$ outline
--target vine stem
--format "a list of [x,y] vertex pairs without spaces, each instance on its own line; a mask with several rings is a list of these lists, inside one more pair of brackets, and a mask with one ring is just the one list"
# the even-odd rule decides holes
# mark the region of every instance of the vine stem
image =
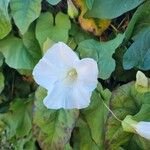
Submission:
[[121,122],[123,121],[119,119],[114,113],[106,104],[103,100],[102,98],[102,101],[105,106],[114,117],[114,118],[120,122]]
[[106,106],[108,105],[104,102],[103,97],[100,93],[99,95],[101,98],[104,105],[107,109],[113,116],[117,121],[121,122],[123,121],[119,119],[109,107],[110,106]]

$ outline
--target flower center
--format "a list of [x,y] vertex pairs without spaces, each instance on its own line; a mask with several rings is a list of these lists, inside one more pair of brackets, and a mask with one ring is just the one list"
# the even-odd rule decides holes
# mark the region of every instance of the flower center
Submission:
[[77,77],[77,73],[76,69],[72,68],[68,73],[69,78],[74,79],[78,78]]

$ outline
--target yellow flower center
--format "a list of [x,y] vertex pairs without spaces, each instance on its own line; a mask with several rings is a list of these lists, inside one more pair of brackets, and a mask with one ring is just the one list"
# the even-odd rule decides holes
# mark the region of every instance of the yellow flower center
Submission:
[[68,72],[68,76],[72,79],[76,79],[77,77],[77,73],[76,69],[72,68],[74,69],[72,69]]

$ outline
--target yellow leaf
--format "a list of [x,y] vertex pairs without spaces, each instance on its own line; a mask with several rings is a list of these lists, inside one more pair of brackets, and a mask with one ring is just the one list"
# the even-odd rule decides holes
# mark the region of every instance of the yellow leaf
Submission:
[[88,18],[84,18],[84,16],[87,11],[88,10],[84,0],[75,0],[75,5],[79,8],[81,12],[78,19],[81,27],[86,31],[93,33],[94,35],[99,36],[108,28],[111,22],[111,20],[106,19],[102,19]]

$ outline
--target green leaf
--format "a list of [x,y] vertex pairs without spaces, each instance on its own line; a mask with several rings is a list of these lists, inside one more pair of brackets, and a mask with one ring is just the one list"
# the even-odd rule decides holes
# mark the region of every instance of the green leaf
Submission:
[[29,134],[27,137],[18,139],[17,141],[15,138],[14,143],[12,143],[14,150],[36,150],[35,141],[35,140],[32,136],[32,134]]
[[43,48],[43,44],[47,39],[48,37],[51,41],[52,40],[55,42],[62,41],[66,43],[68,39],[68,32],[71,27],[69,17],[66,15],[62,13],[58,13],[56,16],[55,20],[55,24],[54,26],[54,21],[53,17],[51,13],[47,12],[48,13],[41,14],[37,22],[36,29],[36,37],[38,40],[40,44],[41,48]]
[[132,9],[133,9],[143,2],[145,0],[131,0],[133,1],[129,0],[124,1],[112,0],[94,0],[94,1],[92,9],[87,12],[87,16],[90,17],[98,18],[102,18],[105,19],[103,18],[111,19],[115,18]]
[[119,47],[122,42],[124,38],[124,34],[118,34],[118,36],[114,39],[107,42],[99,42],[92,39],[86,40],[79,43],[78,50],[80,54],[81,58],[88,57],[90,57],[96,60],[98,64],[99,70],[99,77],[103,79],[107,79],[111,74],[114,71],[115,67],[115,61],[112,57],[112,56],[115,51],[117,47]]
[[4,88],[4,77],[1,71],[0,74],[0,94]]
[[[133,119],[135,119],[137,121],[142,121],[142,120],[146,121],[150,121],[150,110],[149,112],[150,108],[150,103],[146,104],[148,103],[146,103],[142,105],[140,110],[134,117],[133,115]],[[149,96],[148,92],[147,94],[144,95],[147,96],[145,95]]]
[[150,69],[150,41],[149,43],[150,39],[150,27],[149,27],[147,28],[146,28],[137,35],[139,36],[135,37],[134,42],[127,50],[124,55],[123,59],[123,63],[124,69],[128,70],[134,67],[139,68],[137,69],[148,70]]
[[146,7],[150,5],[150,1],[148,1],[146,2],[137,9],[128,25],[126,30],[126,34],[125,34],[127,39],[128,39],[132,36],[130,35],[134,35],[136,34],[143,29],[143,28],[148,27],[150,26],[150,7]]
[[76,128],[73,135],[73,150],[99,150],[99,148],[93,140],[91,136],[89,128],[87,124],[84,120],[80,119],[79,119],[77,123]]
[[8,8],[9,2],[11,0],[1,0],[0,3],[0,39],[4,38],[11,30],[12,26],[11,28],[11,24],[8,12]]
[[4,56],[5,58],[5,62],[11,67],[17,69],[33,69],[34,66],[38,61],[41,56],[41,53],[40,48],[37,41],[34,39],[34,35],[33,31],[30,31],[30,30],[23,36],[23,40],[19,38],[13,36],[9,36],[4,39],[1,41],[0,42],[0,50]]
[[25,46],[32,57],[32,63],[35,65],[39,60],[42,56],[42,52],[40,48],[40,46],[35,36],[34,29],[35,31],[35,29],[34,25],[31,25],[27,32],[23,35],[22,39],[24,46]]
[[52,5],[56,5],[62,0],[47,0],[48,3]]
[[125,52],[126,51],[125,46],[122,46],[118,48],[114,55],[113,55],[116,62],[116,67],[114,72],[113,73],[113,77],[114,77],[116,81],[120,81],[125,83],[129,83],[128,82],[133,80],[135,77],[135,75],[137,71],[135,70],[124,70],[122,62],[123,58],[123,56]]
[[[124,120],[124,119],[127,115],[131,115],[135,117],[136,121],[150,121],[150,116],[148,111],[150,106],[150,101],[147,99],[150,99],[150,92],[144,94],[138,93],[135,88],[135,82],[131,82],[120,87],[113,92],[113,94],[110,105],[113,112],[120,120]],[[112,114],[110,114],[108,120],[107,119],[105,141],[106,148],[111,150],[116,149],[117,149],[121,146],[126,146],[127,144],[129,149],[132,148],[132,144],[134,143],[135,144],[136,142],[136,147],[135,149],[145,149],[149,149],[148,147],[150,146],[148,141],[133,133],[124,132],[121,125],[121,122],[117,120],[116,119]],[[140,144],[138,145],[139,144],[135,141],[139,141]]]
[[54,44],[56,43],[48,38],[47,39],[43,44],[43,49],[42,50],[43,54],[46,53],[47,50],[51,47],[52,47],[53,43]]
[[71,146],[69,145],[71,144],[66,144],[64,150],[73,150]]
[[15,23],[19,29],[21,33],[22,34],[23,34],[27,31],[29,26],[35,19],[39,17],[41,9],[41,0],[11,0],[10,5],[13,18],[15,22]]
[[80,42],[81,42],[87,39],[91,39],[94,38],[92,39],[96,38],[89,33],[87,32],[83,32],[85,31],[81,29],[78,25],[74,24],[73,25],[72,23],[71,28],[69,32],[69,36],[70,34],[73,40],[74,39],[77,44]]
[[11,67],[17,69],[32,69],[33,67],[33,65],[30,54],[29,54],[27,49],[26,48],[23,44],[22,40],[18,38],[11,36],[9,36],[7,37],[1,41],[0,42],[0,50],[3,54],[5,58],[5,62]]
[[95,0],[86,0],[86,4],[88,8],[88,9],[92,9],[92,8],[94,1]]
[[0,52],[0,68],[2,66],[4,58],[3,54]]
[[91,133],[92,138],[94,142],[98,145],[99,149],[104,149],[104,139],[105,131],[104,133],[106,120],[108,114],[108,110],[105,106],[103,102],[103,101],[107,104],[108,104],[111,96],[111,92],[108,90],[107,89],[103,90],[102,86],[99,85],[98,89],[93,92],[91,99],[91,103],[89,107],[81,111],[82,116],[86,122],[88,126]]
[[6,127],[6,131],[8,139],[9,139],[15,136],[16,138],[21,137],[23,137],[29,134],[30,131],[32,126],[31,123],[31,103],[28,102],[24,99],[18,99],[14,100],[10,107],[10,109],[7,113],[3,114],[0,115],[0,119],[5,123]]
[[71,133],[74,127],[79,114],[79,110],[75,109],[70,110],[66,110],[62,109],[56,110],[47,109],[43,104],[43,100],[46,95],[46,91],[42,88],[40,86],[36,92],[35,113],[34,111],[34,123],[39,129],[38,128],[38,133],[35,135],[42,149],[50,149],[54,150],[59,149],[64,149],[65,146],[68,142],[71,136]]

